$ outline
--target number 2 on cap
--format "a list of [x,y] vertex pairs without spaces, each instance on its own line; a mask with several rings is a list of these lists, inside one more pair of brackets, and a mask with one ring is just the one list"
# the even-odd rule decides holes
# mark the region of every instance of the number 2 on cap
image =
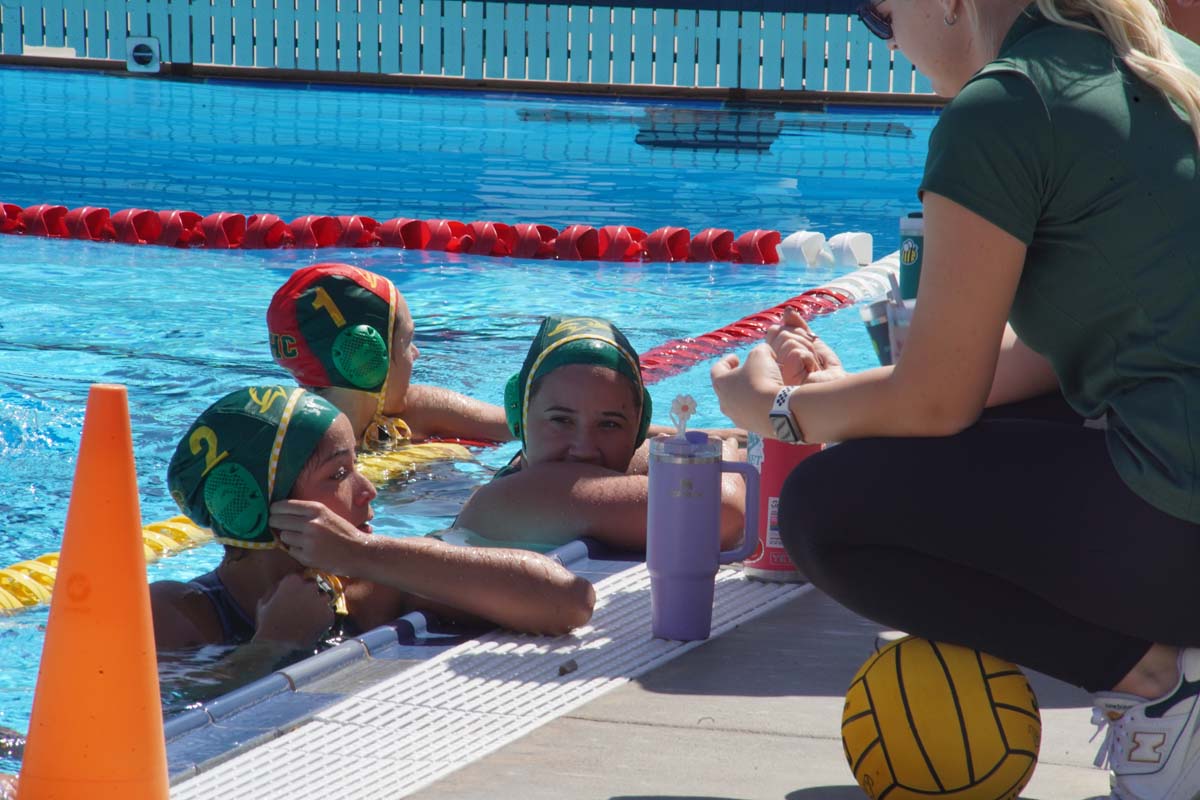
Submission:
[[198,455],[203,448],[205,455],[205,467],[202,476],[207,474],[210,470],[229,455],[228,451],[218,452],[217,438],[215,433],[209,426],[200,426],[194,430],[189,439],[190,450],[193,455]]

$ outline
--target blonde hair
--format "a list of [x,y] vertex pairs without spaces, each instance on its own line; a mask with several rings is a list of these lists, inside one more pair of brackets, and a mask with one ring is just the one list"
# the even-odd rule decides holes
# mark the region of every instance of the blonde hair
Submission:
[[[1036,0],[1038,7],[1047,19],[1061,25],[1102,34],[1111,42],[1116,53],[1133,73],[1181,107],[1185,112],[1200,149],[1200,76],[1186,67],[1169,39],[1163,19],[1164,10],[1160,0]],[[1091,16],[1098,22],[1100,30],[1081,19]]]

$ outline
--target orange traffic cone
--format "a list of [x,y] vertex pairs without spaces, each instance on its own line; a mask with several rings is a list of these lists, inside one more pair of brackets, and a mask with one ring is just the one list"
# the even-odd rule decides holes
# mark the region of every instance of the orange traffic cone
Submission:
[[144,560],[137,486],[125,386],[95,385],[90,390],[81,443],[18,788],[18,800],[118,800],[165,800],[169,796],[167,767],[154,638]]

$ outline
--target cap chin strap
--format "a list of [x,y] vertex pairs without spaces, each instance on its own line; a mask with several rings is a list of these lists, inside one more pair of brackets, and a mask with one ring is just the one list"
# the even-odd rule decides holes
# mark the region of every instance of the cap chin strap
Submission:
[[410,442],[412,436],[411,430],[401,418],[387,416],[383,411],[383,404],[380,402],[374,415],[365,430],[360,444],[364,451],[388,450]]

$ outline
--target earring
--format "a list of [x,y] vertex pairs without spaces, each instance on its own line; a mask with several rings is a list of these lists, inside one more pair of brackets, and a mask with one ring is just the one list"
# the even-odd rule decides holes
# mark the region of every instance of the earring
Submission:
[[944,16],[943,21],[946,26],[951,27],[956,24],[959,16],[955,14],[951,17]]

